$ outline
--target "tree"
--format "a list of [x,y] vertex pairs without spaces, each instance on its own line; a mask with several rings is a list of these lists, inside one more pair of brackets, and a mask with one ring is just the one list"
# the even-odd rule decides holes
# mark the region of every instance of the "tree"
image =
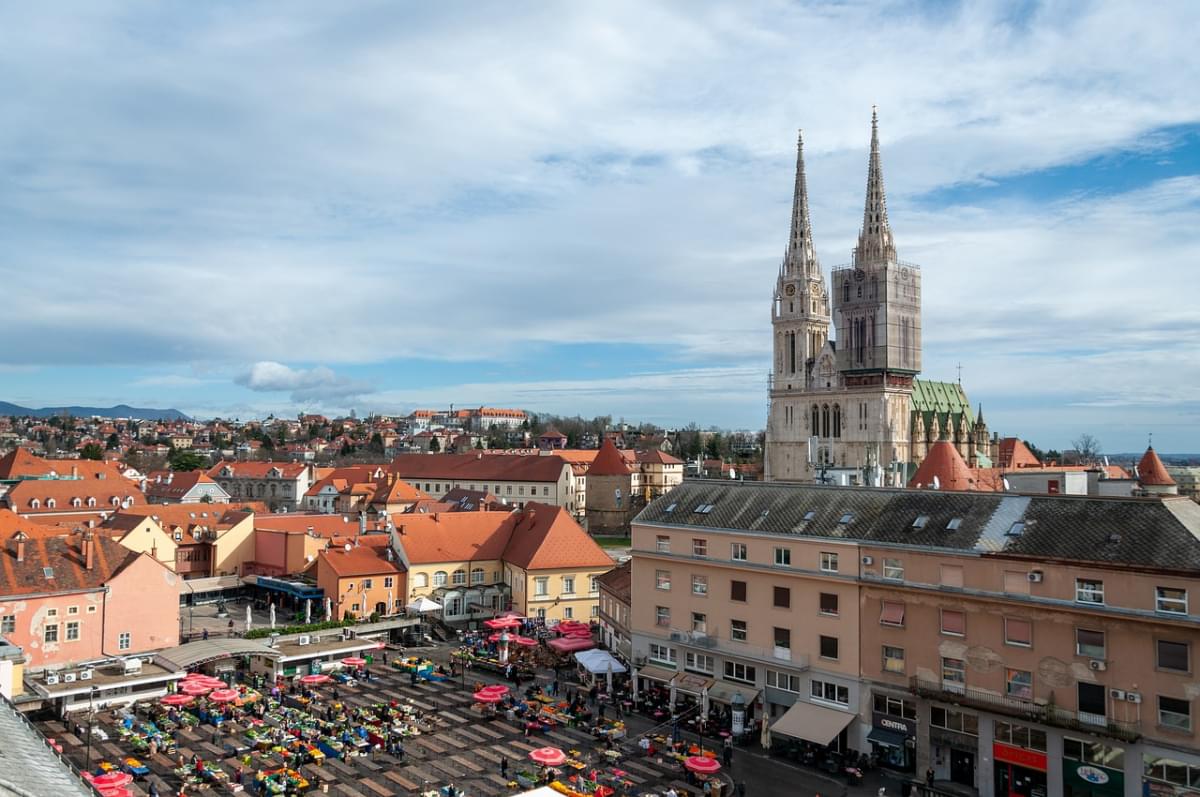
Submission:
[[185,449],[175,451],[169,456],[168,463],[172,471],[185,472],[197,470],[201,468],[206,464],[204,459],[201,454],[192,450]]
[[714,432],[708,441],[705,452],[709,459],[722,459],[723,442],[720,434]]
[[479,437],[476,441],[474,448],[477,450],[484,450],[483,439]]
[[1095,462],[1101,453],[1101,444],[1099,440],[1089,433],[1084,432],[1071,443],[1078,455],[1081,462],[1086,463]]
[[384,453],[384,443],[380,432],[375,432],[371,437],[368,446],[368,450],[373,453],[381,455]]
[[104,455],[104,451],[98,443],[87,443],[81,450],[80,455],[82,459],[89,460],[102,460]]
[[440,447],[439,438],[435,436],[431,437],[428,449],[431,453],[435,453],[440,451]]
[[106,450],[114,450],[119,448],[120,442],[118,435],[114,432],[109,435],[106,442]]

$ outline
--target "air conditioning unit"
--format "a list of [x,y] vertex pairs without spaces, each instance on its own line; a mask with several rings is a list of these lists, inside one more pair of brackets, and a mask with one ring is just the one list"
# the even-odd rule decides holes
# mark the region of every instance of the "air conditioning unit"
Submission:
[[72,683],[76,682],[77,678],[77,673],[65,673],[63,677],[64,683]]
[[142,668],[142,662],[140,658],[131,658],[123,660],[123,670],[124,674],[140,673]]
[[306,646],[310,644],[311,640],[309,635],[301,635],[298,639],[298,645],[302,646]]
[[47,685],[57,685],[59,682],[59,677],[57,673],[53,673],[46,675],[45,680]]
[[1109,694],[1110,698],[1114,700],[1122,700],[1122,701],[1127,699],[1127,694],[1125,691],[1118,689],[1110,689]]
[[91,680],[93,677],[93,669],[87,669],[80,671],[79,676],[79,680]]
[[1043,572],[1038,570],[1034,570],[1027,573],[1027,578],[1030,583],[1041,583],[1043,579]]
[[866,555],[861,557],[861,561],[862,565],[867,566],[873,565],[874,561],[873,556]]
[[1105,660],[1092,659],[1094,660],[1089,660],[1088,664],[1089,668],[1095,671],[1105,671],[1107,667]]
[[1140,704],[1142,701],[1142,697],[1140,693],[1134,692],[1127,692],[1125,698],[1128,702],[1136,704]]

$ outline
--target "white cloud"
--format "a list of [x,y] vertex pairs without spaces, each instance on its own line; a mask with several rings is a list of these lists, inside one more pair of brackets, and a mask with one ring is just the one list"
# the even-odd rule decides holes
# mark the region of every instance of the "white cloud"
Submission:
[[296,369],[274,361],[261,361],[253,364],[247,371],[234,378],[236,383],[256,392],[290,392],[292,401],[298,403],[318,401],[347,401],[370,390],[368,383],[339,376],[326,366],[319,366],[309,369]]

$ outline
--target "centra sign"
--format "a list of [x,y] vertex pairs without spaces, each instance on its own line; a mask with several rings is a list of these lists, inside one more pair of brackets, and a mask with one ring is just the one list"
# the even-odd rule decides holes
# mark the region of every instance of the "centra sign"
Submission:
[[1083,781],[1097,785],[1102,785],[1108,783],[1110,779],[1108,774],[1100,768],[1085,765],[1077,768],[1076,773]]

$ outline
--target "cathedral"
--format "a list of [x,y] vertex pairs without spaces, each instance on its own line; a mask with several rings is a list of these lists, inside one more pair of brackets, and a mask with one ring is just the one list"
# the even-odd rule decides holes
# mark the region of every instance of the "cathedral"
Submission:
[[[873,112],[864,217],[851,263],[833,268],[828,285],[814,249],[803,155],[803,139],[799,138],[790,234],[772,298],[773,362],[769,380],[770,409],[766,435],[765,476],[768,480],[818,482],[847,485],[904,486],[934,442],[949,439],[971,466],[990,467],[999,439],[989,435],[981,412],[974,413],[960,384],[917,379],[921,369],[921,269],[899,259],[888,220],[880,153],[877,115]],[[831,325],[836,325],[836,339],[830,339]]]

